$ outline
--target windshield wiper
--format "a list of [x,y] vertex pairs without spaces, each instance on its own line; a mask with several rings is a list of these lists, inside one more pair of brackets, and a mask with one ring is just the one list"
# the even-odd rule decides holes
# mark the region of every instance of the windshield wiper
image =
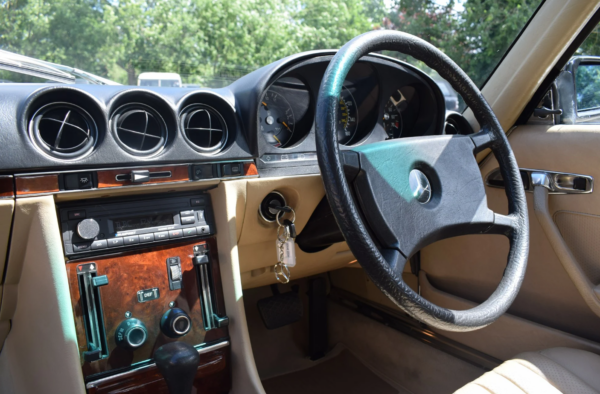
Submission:
[[46,79],[57,82],[69,84],[74,84],[78,82],[77,79],[82,79],[88,83],[106,85],[121,85],[115,82],[75,68],[52,63],[17,54],[0,49],[0,69],[6,70],[18,73]]

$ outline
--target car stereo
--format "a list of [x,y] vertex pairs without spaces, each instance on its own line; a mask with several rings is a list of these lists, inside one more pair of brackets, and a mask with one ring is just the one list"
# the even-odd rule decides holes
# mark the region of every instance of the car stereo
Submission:
[[210,197],[207,193],[198,195],[150,197],[126,201],[90,203],[65,206],[59,208],[65,254],[68,256],[86,253],[104,253],[110,250],[146,244],[152,244],[190,237],[208,236],[214,234],[214,226]]

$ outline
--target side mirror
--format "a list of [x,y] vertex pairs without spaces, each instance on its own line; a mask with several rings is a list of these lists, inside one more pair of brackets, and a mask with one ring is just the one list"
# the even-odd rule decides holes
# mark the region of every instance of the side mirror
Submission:
[[566,124],[589,123],[600,123],[600,57],[590,56],[577,56],[572,58],[559,75],[555,82],[558,98],[558,109],[562,110],[559,123]]

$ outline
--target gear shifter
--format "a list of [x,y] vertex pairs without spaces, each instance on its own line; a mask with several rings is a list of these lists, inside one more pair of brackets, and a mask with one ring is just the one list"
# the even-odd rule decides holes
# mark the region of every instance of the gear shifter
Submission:
[[172,342],[159,347],[154,354],[154,358],[157,366],[166,381],[168,388],[170,394],[191,394],[194,380],[200,361],[200,357],[197,350],[191,345],[181,342]]

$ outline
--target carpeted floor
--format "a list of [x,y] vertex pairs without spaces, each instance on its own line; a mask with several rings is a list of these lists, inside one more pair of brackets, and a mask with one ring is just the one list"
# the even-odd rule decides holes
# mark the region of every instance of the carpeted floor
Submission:
[[[328,301],[329,351],[323,360],[311,361],[308,355],[308,300],[305,295],[307,290],[306,283],[300,282],[300,294],[306,309],[302,321],[273,330],[266,330],[258,312],[257,301],[271,295],[270,289],[266,287],[244,291],[244,303],[256,367],[267,394],[300,393],[314,394],[323,393],[333,394],[368,393],[396,393],[409,394],[451,393],[471,381],[482,375],[485,371],[410,337],[341,305]],[[289,286],[280,286],[280,292],[289,291]]]

